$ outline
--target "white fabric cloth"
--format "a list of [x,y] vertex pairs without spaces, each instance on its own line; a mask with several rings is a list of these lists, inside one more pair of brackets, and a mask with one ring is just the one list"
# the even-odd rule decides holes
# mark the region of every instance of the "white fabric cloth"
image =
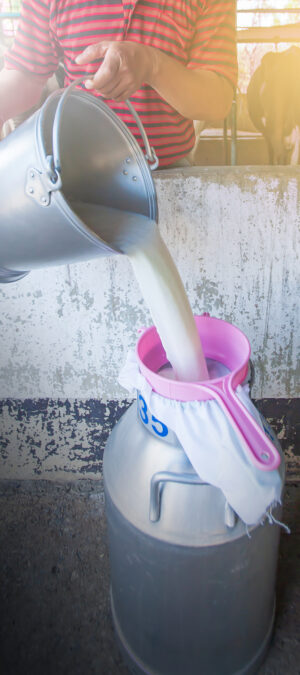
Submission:
[[[282,481],[278,470],[263,471],[255,467],[245,454],[229,421],[217,402],[213,400],[201,401],[193,401],[185,403],[165,398],[154,392],[146,379],[140,372],[135,353],[130,352],[119,377],[119,383],[130,392],[137,390],[141,393],[151,413],[168,427],[173,430],[195,470],[202,480],[221,489],[227,501],[246,525],[254,525],[260,522],[267,514],[268,509],[281,501]],[[263,429],[260,416],[249,397],[247,385],[237,387],[236,394]]]

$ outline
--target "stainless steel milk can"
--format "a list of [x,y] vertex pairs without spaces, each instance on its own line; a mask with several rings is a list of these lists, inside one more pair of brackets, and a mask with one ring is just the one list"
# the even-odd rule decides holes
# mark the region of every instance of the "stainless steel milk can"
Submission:
[[[104,472],[111,572],[111,603],[115,632],[131,673],[154,675],[235,675],[255,673],[264,657],[271,637],[275,607],[274,591],[279,537],[279,527],[266,521],[261,525],[247,528],[228,505],[221,490],[203,482],[194,471],[175,435],[160,421],[152,417],[139,394],[137,402],[130,407],[113,430],[106,447],[104,457]],[[264,419],[264,425],[279,450],[279,444]],[[284,464],[282,460],[280,470],[283,477]],[[280,508],[273,512],[279,518]]]

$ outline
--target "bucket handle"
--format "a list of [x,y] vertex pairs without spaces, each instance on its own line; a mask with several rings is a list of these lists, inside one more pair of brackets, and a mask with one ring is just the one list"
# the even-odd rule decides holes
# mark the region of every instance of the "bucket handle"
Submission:
[[[61,168],[60,151],[60,140],[61,120],[62,114],[66,99],[76,86],[88,78],[88,76],[83,76],[78,78],[70,85],[66,88],[60,99],[57,107],[53,124],[53,156],[50,161],[51,165],[49,175],[53,186],[58,182],[61,186],[60,179]],[[148,162],[150,170],[154,170],[159,166],[159,161],[155,152],[154,148],[151,147],[146,133],[141,121],[136,111],[128,99],[125,102],[134,118],[140,132],[146,151],[145,157]]]

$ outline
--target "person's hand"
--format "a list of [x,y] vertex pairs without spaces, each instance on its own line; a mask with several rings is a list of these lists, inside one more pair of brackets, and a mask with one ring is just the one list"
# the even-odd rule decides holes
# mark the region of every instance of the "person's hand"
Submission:
[[118,102],[123,101],[128,98],[140,88],[142,84],[148,81],[151,76],[155,59],[154,58],[154,49],[145,45],[128,41],[101,41],[86,48],[76,59],[76,63],[80,65],[88,64],[99,59],[104,59],[94,76],[84,82],[87,89],[96,89],[106,98],[113,99]]

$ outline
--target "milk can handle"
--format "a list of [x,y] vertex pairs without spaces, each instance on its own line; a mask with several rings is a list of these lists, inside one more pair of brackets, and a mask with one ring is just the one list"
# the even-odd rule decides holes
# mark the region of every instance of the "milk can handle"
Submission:
[[[161,509],[161,502],[162,484],[166,482],[170,482],[191,485],[196,485],[207,486],[209,483],[202,481],[198,475],[187,473],[181,473],[181,474],[166,471],[156,472],[152,477],[150,487],[150,503],[149,518],[152,523],[159,522]],[[236,515],[232,508],[227,501],[225,501],[224,516],[224,523],[230,530],[236,525]]]
[[[60,142],[61,122],[62,112],[67,98],[73,89],[80,83],[87,79],[88,75],[75,79],[74,82],[66,88],[59,101],[56,111],[53,124],[52,140],[53,148],[53,163],[51,179],[54,184],[60,176],[61,171],[60,148]],[[159,162],[154,149],[150,147],[149,141],[144,128],[138,115],[129,100],[125,100],[126,103],[131,113],[135,120],[142,137],[146,151],[145,158],[147,159],[150,169],[153,170],[158,167]]]
[[183,473],[177,473],[165,471],[157,472],[152,476],[150,487],[150,508],[149,517],[152,522],[156,522],[160,519],[161,499],[161,484],[167,482],[171,482],[185,484],[208,485],[208,483],[203,482],[199,476],[195,474]]

